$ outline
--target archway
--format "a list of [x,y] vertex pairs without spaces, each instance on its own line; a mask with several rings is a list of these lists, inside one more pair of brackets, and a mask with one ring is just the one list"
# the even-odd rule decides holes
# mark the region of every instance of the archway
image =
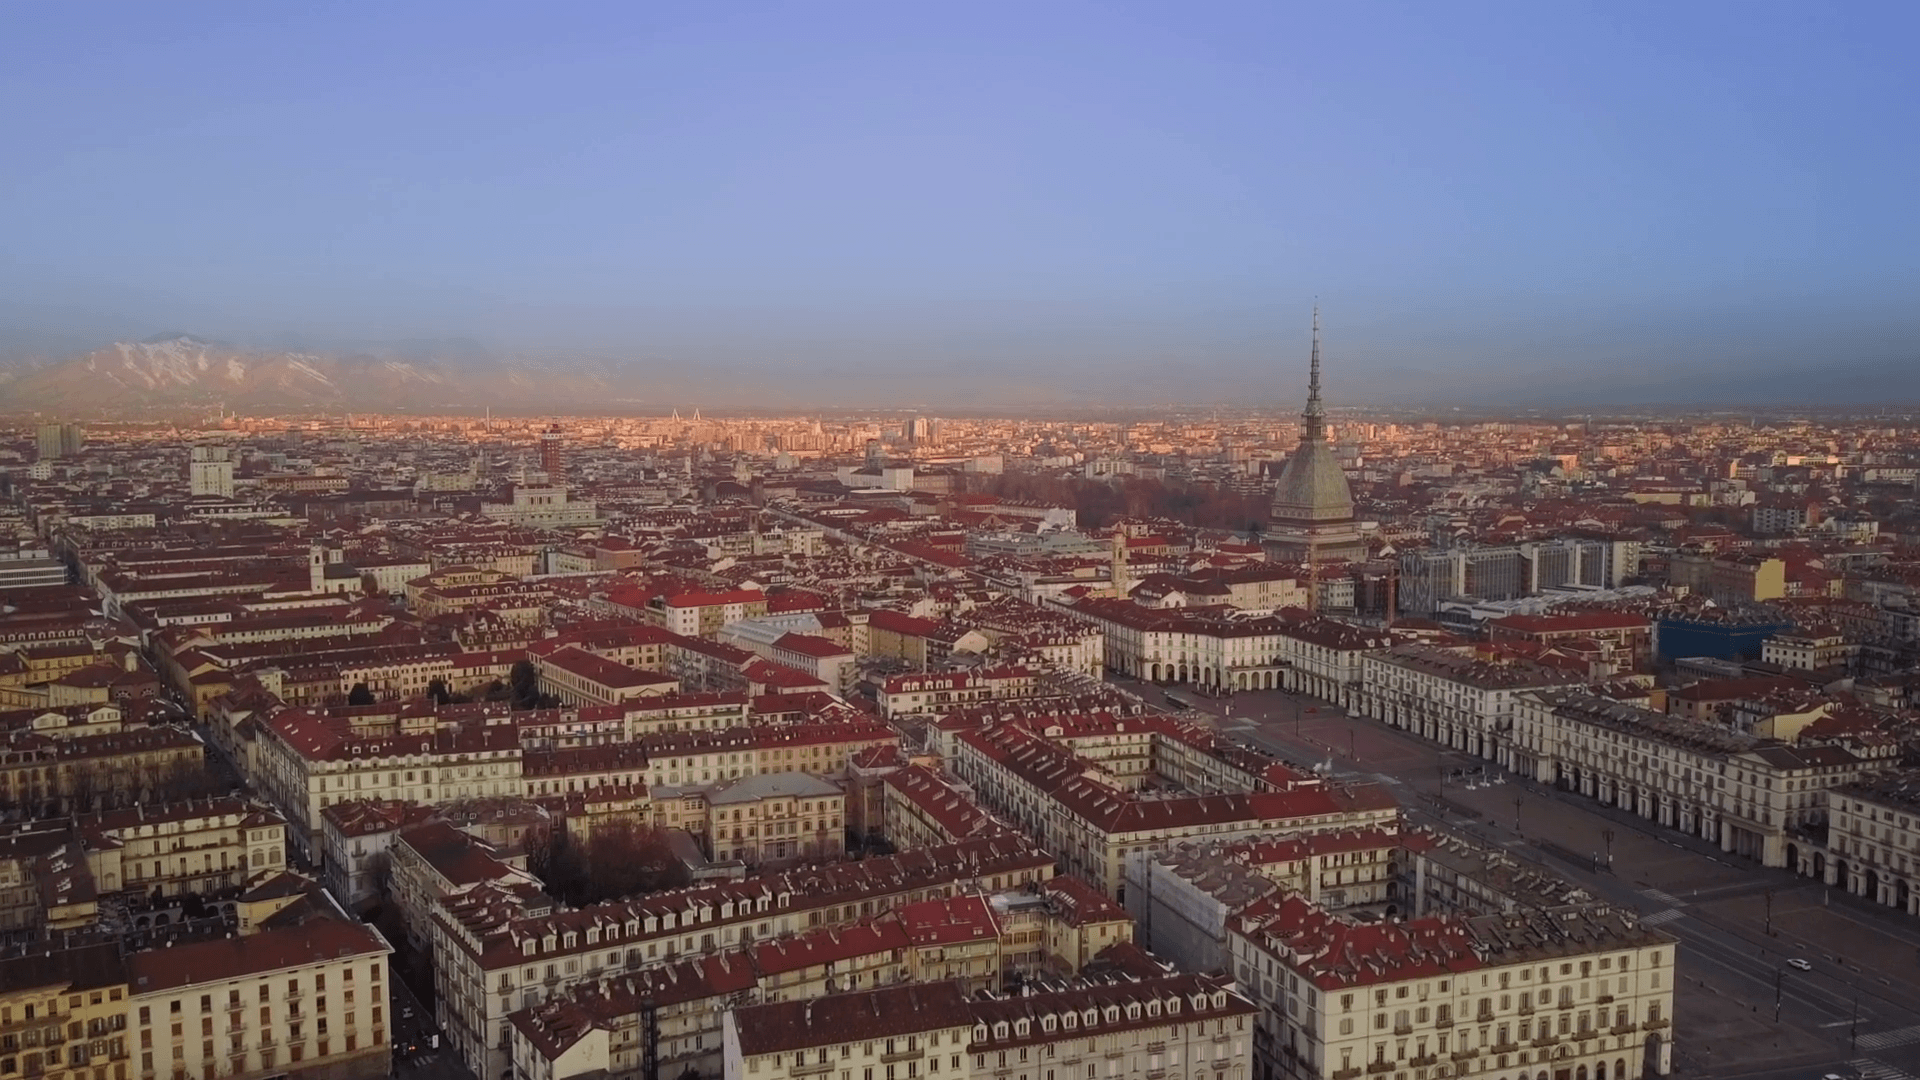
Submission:
[[1849,870],[1846,860],[1836,858],[1833,862],[1833,879],[1832,884],[1850,891]]
[[1799,854],[1797,845],[1790,843],[1786,846],[1786,866],[1791,872],[1800,873]]
[[1905,878],[1897,880],[1894,886],[1894,905],[1904,911],[1910,907],[1911,893],[1909,882]]
[[1875,869],[1868,869],[1865,874],[1863,895],[1876,903],[1880,901],[1879,885],[1880,881],[1878,873]]
[[1149,667],[1151,681],[1156,682],[1160,682],[1160,665],[1157,663],[1153,663]]
[[1813,856],[1812,863],[1812,876],[1822,881],[1826,880],[1826,860],[1823,853],[1816,851]]
[[1627,1080],[1627,1075],[1624,1058],[1617,1058],[1614,1064],[1614,1076],[1615,1080]]
[[1662,1038],[1660,1033],[1656,1031],[1649,1034],[1645,1041],[1642,1069],[1642,1075],[1658,1075],[1662,1073]]

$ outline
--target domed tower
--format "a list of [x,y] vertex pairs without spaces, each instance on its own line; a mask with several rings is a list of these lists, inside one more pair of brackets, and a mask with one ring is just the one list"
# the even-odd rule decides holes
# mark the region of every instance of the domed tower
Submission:
[[1366,558],[1368,548],[1355,519],[1349,484],[1327,441],[1324,409],[1320,394],[1321,357],[1317,306],[1314,312],[1308,402],[1302,414],[1302,430],[1298,448],[1284,466],[1274,498],[1264,542],[1278,560],[1300,562],[1360,561]]

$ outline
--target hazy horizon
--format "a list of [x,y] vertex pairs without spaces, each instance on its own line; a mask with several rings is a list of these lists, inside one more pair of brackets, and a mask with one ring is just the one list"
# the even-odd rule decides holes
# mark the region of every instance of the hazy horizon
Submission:
[[403,6],[301,10],[204,5],[17,6],[0,11],[0,94],[11,167],[0,179],[0,356],[45,360],[174,331],[260,350],[414,349],[446,364],[610,365],[669,394],[886,402],[1129,404],[1216,400],[1282,406],[1303,392],[1308,313],[1318,296],[1327,326],[1328,394],[1334,404],[1473,401],[1501,407],[1729,403],[1867,404],[1920,398],[1920,219],[1910,195],[1920,177],[1920,73],[1904,53],[1920,16],[1911,6],[1599,5],[1049,5]]

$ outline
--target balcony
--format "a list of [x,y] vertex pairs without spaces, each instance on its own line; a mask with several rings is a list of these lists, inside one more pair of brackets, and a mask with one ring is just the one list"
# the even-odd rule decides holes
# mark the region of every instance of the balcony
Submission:
[[833,1061],[816,1061],[802,1065],[793,1065],[788,1068],[788,1075],[796,1077],[827,1073],[833,1069]]
[[1650,1031],[1662,1029],[1668,1027],[1671,1021],[1665,1018],[1658,1018],[1656,1019],[1650,1019],[1644,1023],[1644,1028]]
[[1393,1072],[1397,1066],[1395,1062],[1381,1060],[1368,1063],[1366,1073],[1377,1075]]
[[1622,1036],[1634,1032],[1637,1028],[1636,1024],[1630,1022],[1623,1024],[1616,1024],[1610,1030],[1610,1034],[1618,1036]]
[[1455,1062],[1465,1062],[1473,1060],[1479,1056],[1480,1051],[1473,1049],[1464,1049],[1452,1052],[1450,1056],[1451,1060]]
[[879,1060],[884,1064],[920,1059],[924,1052],[920,1049],[903,1049],[894,1053],[882,1054]]
[[1361,1069],[1354,1067],[1349,1067],[1334,1071],[1331,1075],[1331,1080],[1353,1080],[1361,1075]]
[[1450,1017],[1442,1017],[1436,1020],[1435,1027],[1443,1029],[1449,1029],[1454,1026],[1454,1020]]
[[1613,1003],[1615,999],[1614,995],[1608,994],[1601,994],[1596,999],[1596,1003],[1602,1005]]
[[1407,1060],[1407,1066],[1415,1068],[1427,1068],[1438,1063],[1438,1054],[1428,1054],[1413,1057]]
[[1518,1013],[1523,1016],[1528,1015],[1532,1015],[1535,1011],[1535,1007],[1531,1001],[1523,1001],[1518,1007]]
[[1411,1024],[1398,1024],[1393,1028],[1393,1033],[1398,1036],[1410,1035],[1414,1029]]
[[1519,1047],[1518,1043],[1511,1041],[1504,1041],[1491,1046],[1489,1052],[1495,1054],[1509,1054],[1517,1052]]
[[1562,1040],[1559,1036],[1549,1034],[1534,1038],[1529,1045],[1538,1048],[1544,1048],[1554,1046]]

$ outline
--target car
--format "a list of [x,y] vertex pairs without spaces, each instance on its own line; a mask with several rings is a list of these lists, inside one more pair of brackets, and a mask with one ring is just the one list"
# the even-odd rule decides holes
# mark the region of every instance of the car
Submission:
[[1808,971],[1812,970],[1812,964],[1808,961],[1804,959],[1795,957],[1787,960],[1787,965],[1801,971]]

